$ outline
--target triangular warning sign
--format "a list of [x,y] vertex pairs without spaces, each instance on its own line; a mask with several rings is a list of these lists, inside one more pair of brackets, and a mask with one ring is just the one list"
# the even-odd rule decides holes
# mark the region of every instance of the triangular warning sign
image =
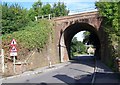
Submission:
[[15,46],[12,46],[11,50],[9,51],[12,52],[17,52],[17,50]]
[[16,39],[13,39],[10,44],[11,45],[16,45],[17,44],[15,40]]

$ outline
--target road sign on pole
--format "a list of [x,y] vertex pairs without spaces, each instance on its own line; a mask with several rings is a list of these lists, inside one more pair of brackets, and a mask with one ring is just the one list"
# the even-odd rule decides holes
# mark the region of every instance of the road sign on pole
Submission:
[[13,39],[10,44],[12,47],[10,50],[10,56],[13,56],[13,70],[15,74],[16,72],[16,70],[15,66],[17,53],[16,44],[17,44],[15,40],[16,39]]

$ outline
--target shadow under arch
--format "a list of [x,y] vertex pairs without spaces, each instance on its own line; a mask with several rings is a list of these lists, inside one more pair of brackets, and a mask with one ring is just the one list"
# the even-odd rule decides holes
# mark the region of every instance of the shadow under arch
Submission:
[[[74,24],[73,24],[69,26],[63,31],[62,30],[61,40],[60,38],[61,47],[60,51],[61,53],[61,57],[64,56],[68,56],[69,58],[70,59],[71,59],[70,54],[70,45],[71,41],[75,34],[76,34],[81,31],[89,31],[91,34],[92,32],[94,45],[96,47],[95,56],[98,56],[95,58],[100,59],[101,59],[100,53],[101,51],[101,45],[100,40],[98,34],[98,30],[91,25],[87,23],[76,23]],[[64,50],[61,49],[64,48]],[[66,53],[65,51],[66,49]]]

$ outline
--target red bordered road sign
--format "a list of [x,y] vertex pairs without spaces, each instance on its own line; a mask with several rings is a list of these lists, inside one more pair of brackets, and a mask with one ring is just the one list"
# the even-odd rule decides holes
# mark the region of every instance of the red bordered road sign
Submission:
[[11,50],[10,48],[10,52],[17,52],[17,50],[15,46],[12,46]]
[[11,43],[9,44],[12,46],[17,44],[15,39],[12,39]]

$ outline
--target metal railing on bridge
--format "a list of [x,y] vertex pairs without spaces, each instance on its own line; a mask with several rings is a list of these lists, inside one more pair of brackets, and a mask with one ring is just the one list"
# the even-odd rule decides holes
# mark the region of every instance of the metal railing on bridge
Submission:
[[49,19],[49,20],[53,18],[55,16],[53,14],[49,14],[47,15],[35,16],[35,20],[37,21],[39,19],[45,19],[43,18]]
[[[49,14],[37,16],[35,16],[35,20],[37,21],[39,19],[49,19],[49,20],[53,18],[57,18],[54,13],[53,14]],[[92,8],[91,10],[87,10],[77,11],[78,12],[70,11],[72,12],[67,15],[69,16],[74,15],[82,13],[93,12],[97,11],[97,10]],[[61,17],[60,15],[59,17]],[[75,13],[72,13],[73,12]]]

